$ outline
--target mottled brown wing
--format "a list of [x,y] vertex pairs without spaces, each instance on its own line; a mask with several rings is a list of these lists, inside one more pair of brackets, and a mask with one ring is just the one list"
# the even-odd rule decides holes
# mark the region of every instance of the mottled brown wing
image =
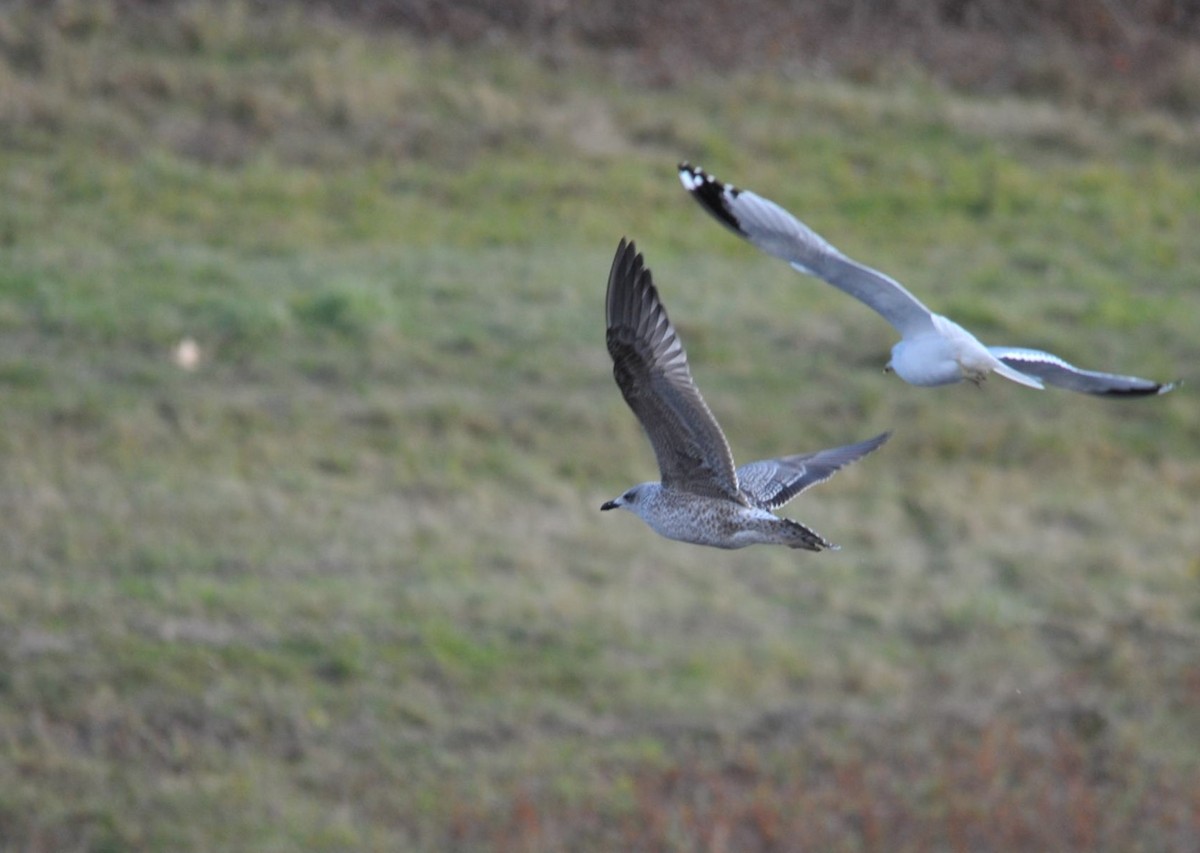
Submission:
[[663,485],[698,494],[724,497],[745,504],[739,489],[733,459],[725,437],[691,377],[686,354],[660,300],[652,278],[633,242],[620,241],[609,276],[606,302],[607,346],[614,363],[614,377],[627,403],[641,423],[655,452]]
[[890,437],[890,433],[883,433],[873,438],[855,444],[808,453],[748,463],[737,469],[741,488],[752,504],[764,509],[777,509],[808,488],[831,478],[838,470],[877,449]]

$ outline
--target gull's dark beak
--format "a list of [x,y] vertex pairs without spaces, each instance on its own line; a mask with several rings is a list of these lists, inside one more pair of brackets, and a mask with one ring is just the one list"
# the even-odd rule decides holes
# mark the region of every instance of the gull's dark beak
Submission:
[[600,508],[603,511],[611,510],[619,507],[619,505],[615,500],[611,500],[604,503]]

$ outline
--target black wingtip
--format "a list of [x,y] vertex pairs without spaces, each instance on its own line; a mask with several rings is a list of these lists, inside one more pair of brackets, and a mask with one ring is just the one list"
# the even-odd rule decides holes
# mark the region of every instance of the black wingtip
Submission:
[[638,271],[643,265],[643,260],[633,239],[622,236],[617,247],[610,272],[610,286],[613,279],[619,276],[618,270],[628,267],[633,269],[631,275],[636,276]]
[[1168,393],[1180,385],[1181,381],[1177,381],[1161,384],[1156,384],[1149,387],[1142,388],[1112,389],[1100,392],[1096,396],[1121,399],[1133,399],[1152,396],[1160,396]]
[[746,236],[739,222],[730,209],[728,203],[728,199],[735,199],[740,192],[736,187],[723,183],[699,167],[695,166],[684,160],[678,167],[680,180],[684,187],[700,205],[719,221],[741,236]]
[[[646,265],[643,255],[639,252],[633,239],[622,237],[617,247],[609,273],[607,290],[605,299],[606,327],[611,329],[632,302],[630,300],[653,300],[657,298],[650,270]],[[634,297],[627,294],[639,294]]]

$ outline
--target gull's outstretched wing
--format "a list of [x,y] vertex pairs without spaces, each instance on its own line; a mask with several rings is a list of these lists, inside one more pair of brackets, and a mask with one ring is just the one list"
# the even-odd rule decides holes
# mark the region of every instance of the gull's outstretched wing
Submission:
[[930,310],[898,282],[885,274],[850,259],[781,206],[754,193],[723,183],[701,169],[682,162],[678,167],[681,181],[695,200],[716,219],[762,250],[786,261],[799,271],[820,278],[863,302],[876,311],[905,337],[933,330]]
[[743,502],[731,453],[723,433],[691,377],[686,354],[660,300],[650,272],[632,241],[621,239],[609,275],[606,303],[607,346],[614,363],[614,377],[627,403],[642,424],[655,453],[664,486]]
[[808,453],[749,463],[738,468],[737,473],[742,490],[754,505],[771,510],[779,508],[810,487],[828,480],[840,469],[877,449],[890,438],[890,433],[885,433],[855,444]]
[[1058,356],[1036,349],[994,346],[987,348],[1001,361],[1025,374],[1036,376],[1048,384],[1083,393],[1104,396],[1136,397],[1164,394],[1175,388],[1175,383],[1161,383],[1137,377],[1084,370],[1076,367]]

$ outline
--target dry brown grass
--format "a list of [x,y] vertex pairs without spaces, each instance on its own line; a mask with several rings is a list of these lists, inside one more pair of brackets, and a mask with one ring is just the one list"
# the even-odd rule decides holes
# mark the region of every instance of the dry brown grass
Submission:
[[578,47],[608,53],[641,80],[661,84],[682,84],[698,73],[761,68],[823,70],[861,83],[885,81],[912,67],[956,89],[976,93],[1017,93],[1115,109],[1154,106],[1195,115],[1200,77],[1196,69],[1200,16],[1192,4],[1169,0],[1108,2],[963,0],[936,3],[920,0],[794,3],[783,0],[703,2],[680,0],[650,4],[630,4],[612,0],[570,3],[559,0],[524,0],[514,3],[485,0],[358,0],[338,5],[339,14],[462,44],[476,44],[505,35],[517,37],[552,62],[565,62]]
[[507,850],[601,849],[738,851],[845,850],[885,851],[1142,850],[1148,826],[1155,826],[1156,844],[1189,850],[1200,829],[1200,789],[1194,782],[1157,771],[1148,775],[1128,751],[1113,743],[1085,708],[1065,707],[1056,719],[1033,724],[1008,714],[979,725],[931,707],[923,724],[938,733],[936,739],[907,730],[901,721],[877,716],[856,721],[857,742],[849,748],[832,749],[820,732],[833,721],[814,715],[783,715],[761,719],[723,758],[714,758],[711,750],[684,746],[681,757],[669,766],[624,767],[598,784],[594,793],[565,800],[533,779],[515,780],[512,798],[485,806],[459,801],[444,842]]

